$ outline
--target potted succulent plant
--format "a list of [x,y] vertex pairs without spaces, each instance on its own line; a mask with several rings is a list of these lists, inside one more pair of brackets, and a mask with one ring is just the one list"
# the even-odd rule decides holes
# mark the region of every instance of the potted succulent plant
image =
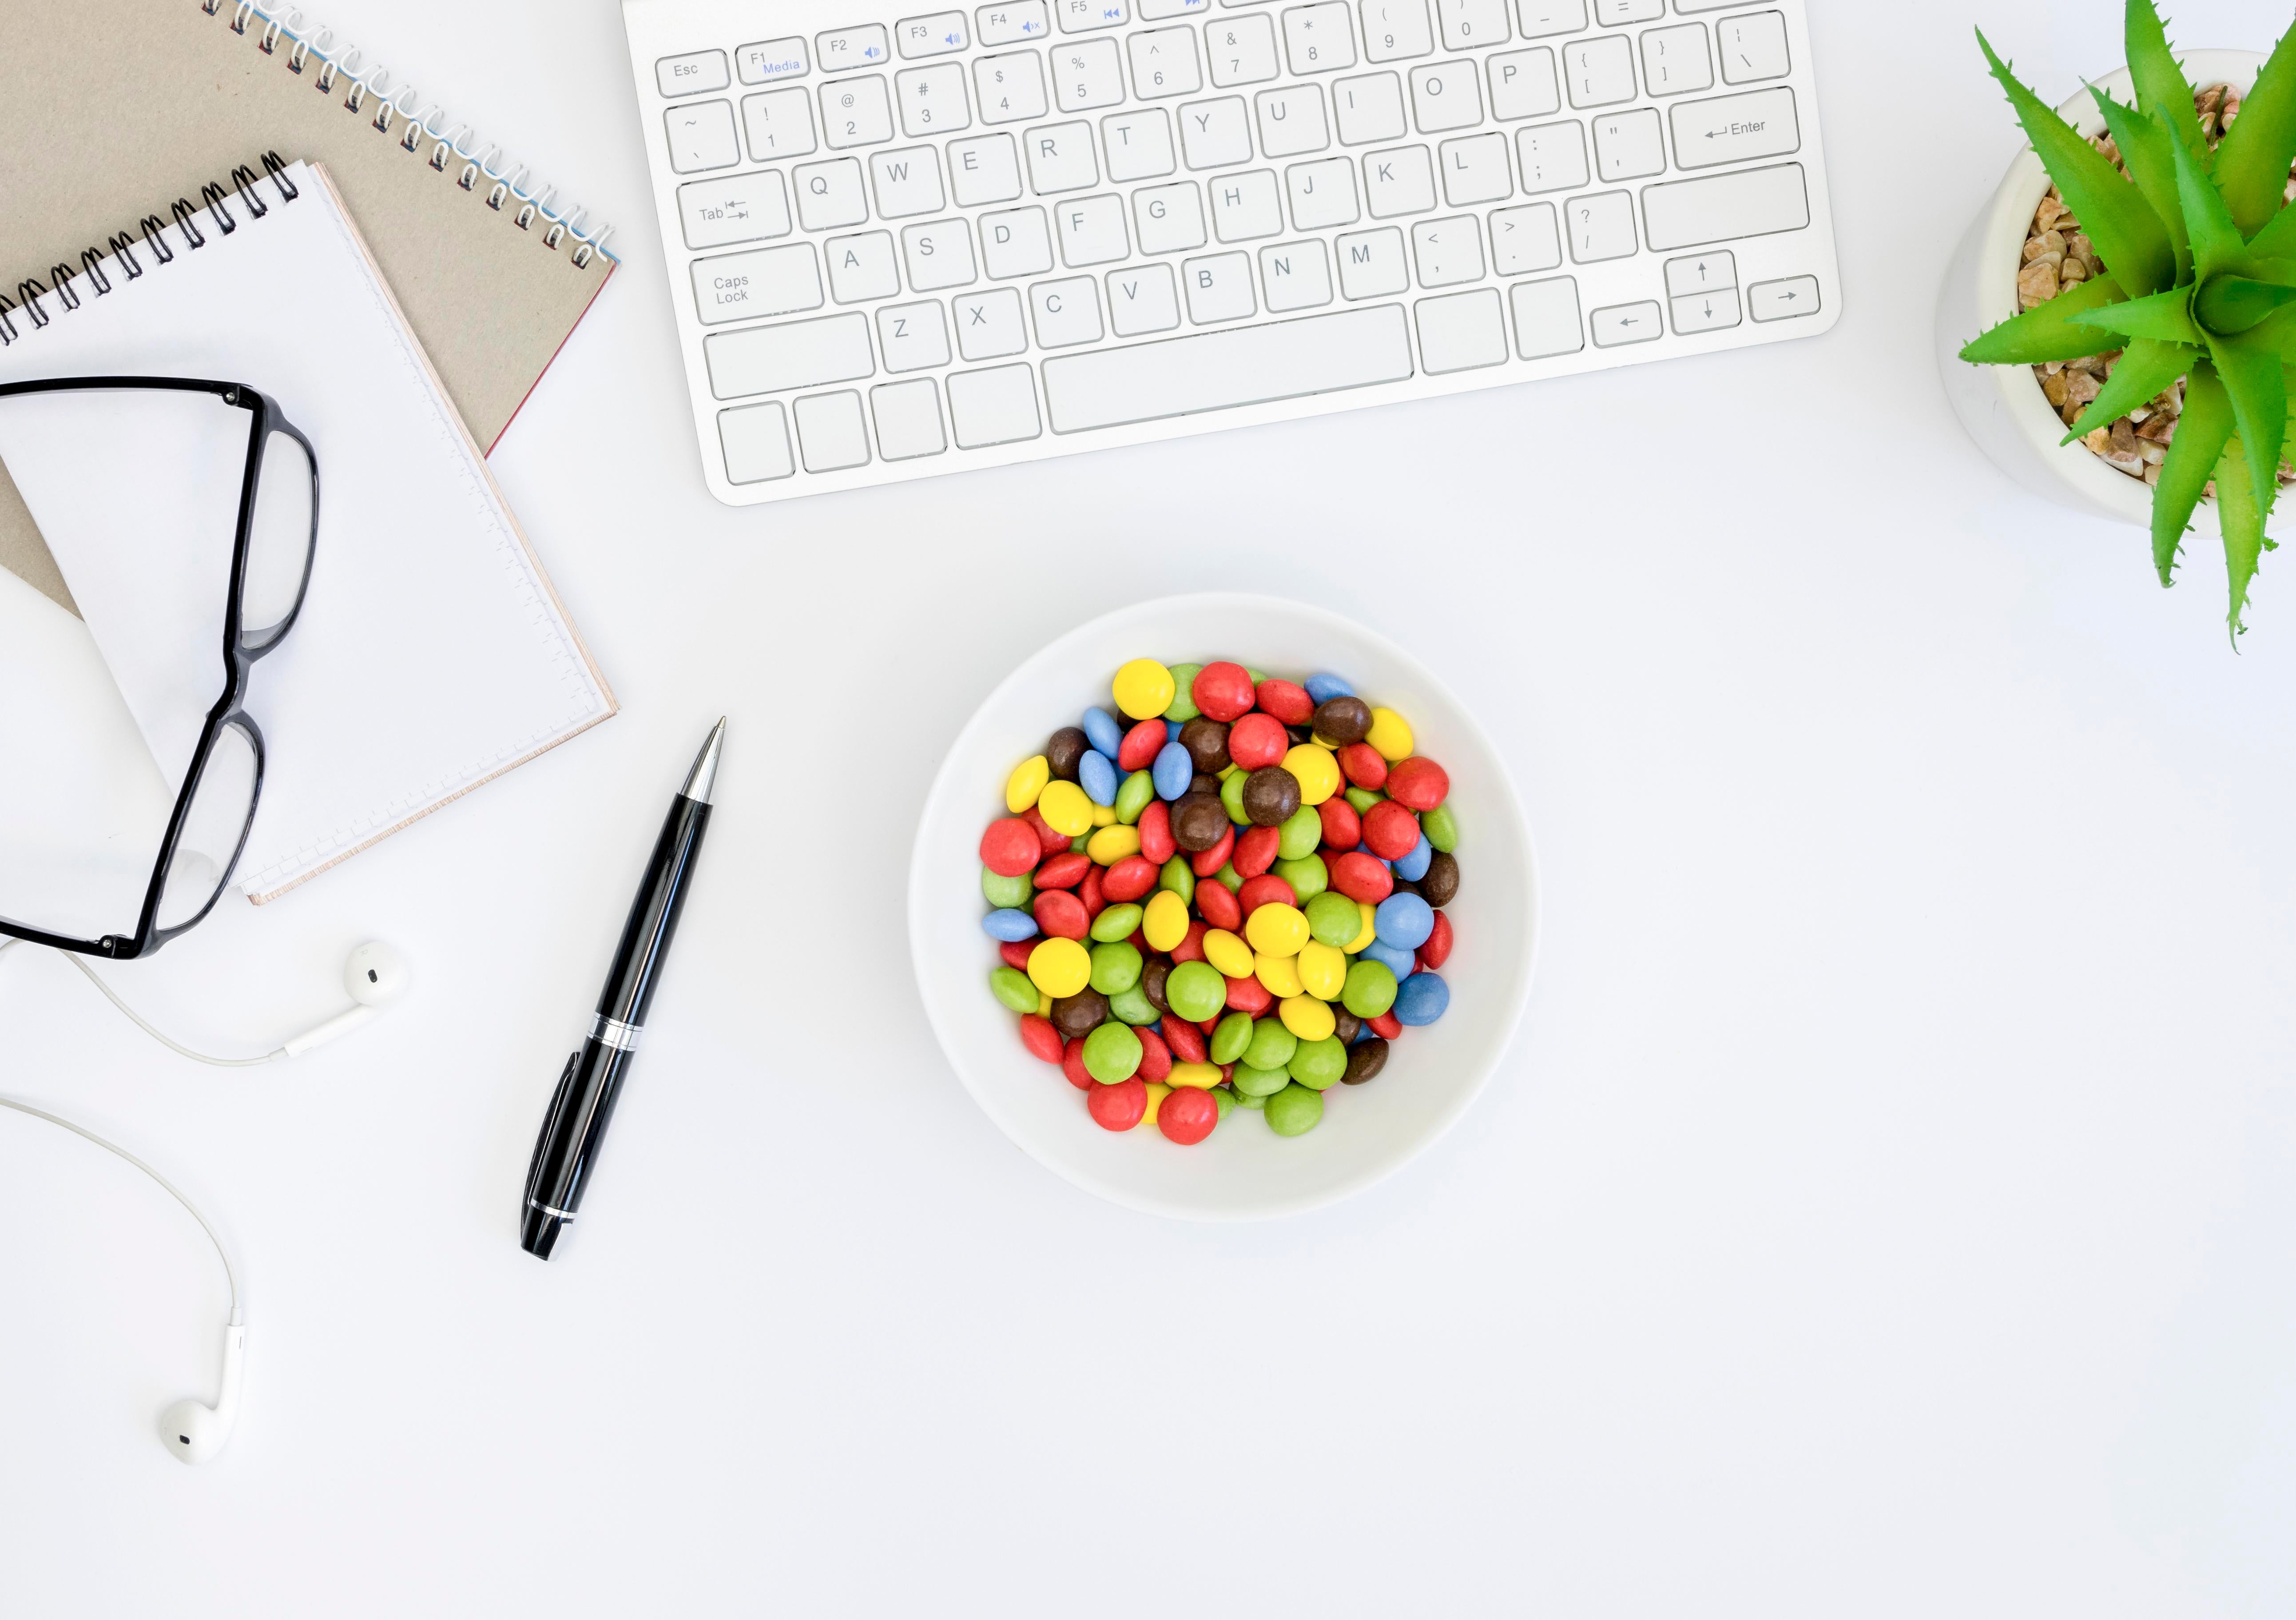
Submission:
[[2266,59],[2242,52],[2172,53],[2153,0],[2127,0],[2127,67],[2056,110],[2017,80],[1980,34],[1978,42],[2031,142],[1961,248],[1939,308],[1948,395],[1978,442],[2013,476],[2059,501],[2150,528],[2155,568],[2166,585],[2199,505],[2211,503],[2226,552],[2231,631],[2237,635],[2278,492],[2289,471],[2296,347],[2296,26]]

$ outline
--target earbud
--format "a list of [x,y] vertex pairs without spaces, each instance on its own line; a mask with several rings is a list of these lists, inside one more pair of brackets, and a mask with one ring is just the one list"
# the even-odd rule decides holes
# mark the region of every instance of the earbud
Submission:
[[193,1464],[212,1460],[228,1442],[235,1423],[242,1384],[245,1325],[235,1321],[226,1326],[224,1347],[221,1391],[217,1403],[211,1407],[193,1399],[181,1400],[160,1414],[160,1431],[169,1450],[185,1463]]
[[406,959],[395,947],[379,940],[359,945],[350,955],[344,970],[345,989],[357,1005],[283,1044],[280,1055],[292,1059],[368,1021],[404,991],[411,976]]

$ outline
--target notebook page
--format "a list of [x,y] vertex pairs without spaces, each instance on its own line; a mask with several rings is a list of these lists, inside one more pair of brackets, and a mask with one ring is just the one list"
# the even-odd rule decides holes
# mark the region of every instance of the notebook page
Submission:
[[[0,379],[150,373],[243,381],[270,395],[317,449],[321,487],[318,549],[304,612],[286,642],[257,667],[247,703],[269,746],[262,802],[235,882],[255,900],[266,899],[615,711],[612,699],[321,169],[297,163],[285,175],[300,194],[287,202],[266,179],[262,218],[233,196],[239,227],[225,235],[203,209],[203,248],[168,227],[169,264],[140,250],[141,275],[109,263],[110,294],[85,291],[76,310],[45,297],[46,325],[13,316],[20,339],[0,350]],[[231,526],[213,468],[216,447],[156,424],[135,441],[152,457],[133,489],[118,488],[119,446],[92,426],[102,398],[81,393],[42,410],[0,413],[0,449],[161,770],[179,774],[202,717],[222,688],[217,644]]]

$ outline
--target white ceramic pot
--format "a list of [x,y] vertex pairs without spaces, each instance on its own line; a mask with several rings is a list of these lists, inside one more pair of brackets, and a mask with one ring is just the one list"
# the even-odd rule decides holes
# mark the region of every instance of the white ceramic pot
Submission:
[[[1963,424],[1991,461],[2033,494],[2088,513],[2149,528],[2152,488],[2108,465],[2079,442],[2060,445],[2065,429],[2027,365],[1973,365],[1957,357],[1966,341],[2019,312],[2015,282],[2032,217],[2051,182],[2030,144],[2019,152],[1987,208],[1964,236],[1945,276],[1935,323],[1938,362],[1947,394]],[[2266,58],[2260,53],[2243,51],[2196,51],[2182,57],[2187,79],[2197,87],[2227,82],[2245,93]],[[2103,119],[2086,89],[2057,110],[2086,136],[2103,133]],[[2131,78],[2124,67],[2097,82],[2116,101],[2133,101]]]

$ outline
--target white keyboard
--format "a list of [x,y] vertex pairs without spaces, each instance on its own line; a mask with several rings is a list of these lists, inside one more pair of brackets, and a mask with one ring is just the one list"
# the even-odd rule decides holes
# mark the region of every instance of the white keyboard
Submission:
[[706,479],[722,501],[744,504],[1808,335],[1831,326],[1841,303],[1801,0],[1018,0],[898,17],[850,0],[622,0]]

